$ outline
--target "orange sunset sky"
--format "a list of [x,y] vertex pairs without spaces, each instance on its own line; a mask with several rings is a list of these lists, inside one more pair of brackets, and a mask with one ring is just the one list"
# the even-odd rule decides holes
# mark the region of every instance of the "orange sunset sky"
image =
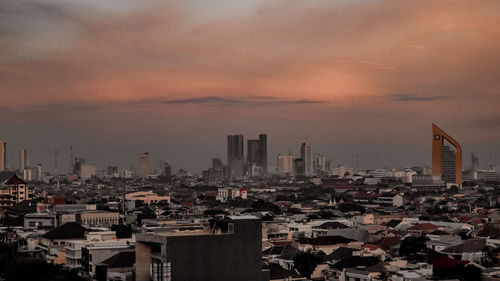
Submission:
[[480,154],[480,166],[500,163],[500,0],[408,0],[238,0],[199,1],[119,0],[100,1],[58,0],[0,1],[0,139],[7,141],[9,166],[17,165],[17,149],[27,147],[31,164],[42,163],[50,170],[54,167],[54,150],[58,149],[63,167],[71,143],[77,155],[103,168],[107,165],[126,167],[137,165],[137,153],[149,151],[154,161],[169,160],[176,170],[182,167],[197,172],[209,166],[211,157],[218,156],[226,161],[226,134],[244,134],[246,139],[256,138],[258,133],[267,133],[269,137],[269,163],[274,164],[277,153],[298,152],[299,144],[307,137],[311,140],[314,150],[325,154],[335,164],[353,165],[358,153],[362,168],[395,167],[430,164],[431,123],[435,122],[463,144],[466,166],[471,151]]

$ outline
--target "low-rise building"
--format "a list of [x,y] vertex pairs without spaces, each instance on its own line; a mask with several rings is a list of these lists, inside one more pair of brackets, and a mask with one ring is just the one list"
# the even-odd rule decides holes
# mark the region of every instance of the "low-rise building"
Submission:
[[253,216],[233,216],[215,221],[211,224],[211,228],[198,231],[176,233],[136,234],[136,255],[135,280],[139,281],[182,280],[188,280],[249,281],[269,280],[269,271],[262,271],[262,236],[260,219]]

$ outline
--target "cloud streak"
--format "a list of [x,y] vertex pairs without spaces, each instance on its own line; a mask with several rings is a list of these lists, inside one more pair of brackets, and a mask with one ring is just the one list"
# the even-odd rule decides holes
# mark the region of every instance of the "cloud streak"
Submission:
[[438,96],[440,95],[432,96],[424,96],[405,94],[395,94],[393,95],[387,95],[388,98],[395,101],[404,102],[431,102],[435,101],[446,100],[452,98],[449,96]]

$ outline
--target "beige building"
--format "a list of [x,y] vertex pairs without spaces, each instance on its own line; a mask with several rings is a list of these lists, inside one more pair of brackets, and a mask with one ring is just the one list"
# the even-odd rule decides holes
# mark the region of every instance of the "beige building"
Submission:
[[150,163],[150,157],[148,152],[139,155],[139,172],[138,176],[141,177],[145,177],[151,174]]
[[160,196],[155,193],[151,190],[147,191],[141,191],[125,194],[125,200],[130,201],[141,201],[149,205],[152,203],[157,203],[161,201],[166,201],[170,204],[171,200],[170,196]]
[[92,210],[88,211],[84,211],[79,214],[81,223],[84,226],[109,226],[114,225],[119,223],[119,213],[117,212],[112,212],[97,210]]
[[15,175],[13,175],[10,179],[6,181],[0,189],[0,206],[12,206],[25,200],[31,200],[33,197],[33,190],[29,189],[24,181]]

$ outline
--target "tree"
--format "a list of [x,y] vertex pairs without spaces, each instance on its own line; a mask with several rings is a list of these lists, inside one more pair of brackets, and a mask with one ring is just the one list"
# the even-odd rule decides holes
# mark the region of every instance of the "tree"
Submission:
[[142,224],[142,219],[152,219],[156,218],[156,215],[152,209],[146,206],[145,206],[137,216],[137,222],[140,224]]
[[126,225],[120,224],[118,225],[112,225],[110,228],[111,230],[116,232],[116,236],[118,239],[127,238],[131,238],[132,236],[132,229],[131,225]]
[[1,245],[0,248],[0,279],[8,281],[28,280],[47,281],[83,281],[87,280],[79,276],[75,271],[63,268],[62,266],[48,263],[42,259],[38,258],[24,256],[16,252],[15,249]]
[[308,278],[310,278],[312,273],[313,273],[318,264],[322,263],[325,256],[324,252],[315,253],[310,250],[309,250],[305,252],[304,251],[300,251],[294,258],[294,266],[302,276],[304,276]]
[[427,249],[426,242],[429,239],[424,235],[422,235],[418,237],[409,236],[404,239],[400,245],[399,254],[402,256],[408,256],[419,252],[423,252]]
[[366,211],[364,207],[360,205],[353,203],[344,203],[340,205],[339,206],[339,210],[343,212],[351,212],[356,211],[360,212],[364,214]]
[[258,201],[253,202],[251,207],[253,212],[261,212],[265,211],[272,212],[276,215],[277,215],[281,214],[281,210],[280,207],[270,202],[267,202],[261,199],[257,200]]

